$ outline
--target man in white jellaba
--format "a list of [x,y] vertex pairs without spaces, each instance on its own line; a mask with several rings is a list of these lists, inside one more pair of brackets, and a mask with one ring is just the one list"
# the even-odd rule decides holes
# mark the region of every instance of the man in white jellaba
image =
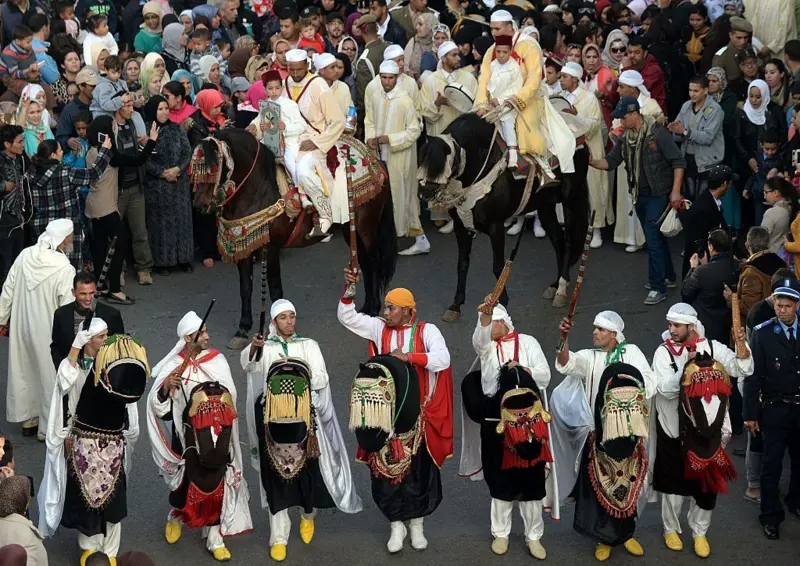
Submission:
[[[335,506],[344,513],[356,513],[362,510],[362,503],[353,483],[348,456],[333,403],[327,370],[319,345],[315,340],[298,336],[296,332],[296,309],[289,300],[279,299],[271,306],[269,332],[266,338],[257,335],[241,353],[240,362],[248,377],[247,408],[247,423],[251,449],[251,461],[254,468],[259,471],[262,479],[261,487],[262,507],[268,510],[270,530],[270,555],[273,560],[284,561],[291,527],[289,507],[301,506],[300,536],[304,543],[310,544],[315,531],[316,508]],[[273,459],[280,461],[281,453],[272,439],[265,439],[266,449],[271,455],[260,449],[258,427],[265,427],[263,410],[259,416],[253,409],[260,395],[264,394],[265,401],[270,392],[265,378],[273,365],[289,358],[301,359],[311,371],[311,399],[319,449],[319,458],[312,456],[307,441],[302,448],[305,462],[300,470],[288,480],[278,471]],[[255,348],[262,348],[261,360],[250,359]]]
[[328,168],[328,153],[335,150],[335,144],[344,130],[345,117],[324,78],[310,73],[307,51],[294,48],[286,53],[289,74],[284,83],[287,96],[297,103],[301,114],[309,127],[305,133],[301,134],[297,167],[297,174],[301,189],[313,203],[319,215],[319,226],[315,226],[308,237],[317,237],[326,234],[333,222],[330,200],[330,192],[334,186],[333,172]]

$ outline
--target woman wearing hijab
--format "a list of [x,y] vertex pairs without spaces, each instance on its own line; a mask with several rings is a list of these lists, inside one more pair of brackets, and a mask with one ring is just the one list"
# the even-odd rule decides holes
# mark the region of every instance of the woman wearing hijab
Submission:
[[[727,89],[727,77],[724,69],[720,67],[712,67],[706,74],[709,84],[709,94],[720,106],[724,112],[723,131],[725,146],[725,151],[722,163],[735,169],[735,142],[734,138],[738,129],[737,120],[738,120],[737,97]],[[741,226],[741,182],[735,182],[734,190],[728,189],[721,199],[723,214],[726,224],[738,232]]]
[[125,62],[123,73],[123,78],[125,82],[129,91],[132,85],[138,84],[141,71],[140,65],[137,59],[132,57]]
[[187,134],[181,126],[170,119],[171,110],[165,97],[157,95],[149,99],[143,110],[146,125],[158,124],[159,133],[154,152],[145,164],[146,180],[144,191],[148,237],[153,256],[154,268],[157,274],[169,276],[171,268],[178,266],[185,272],[189,273],[193,271],[191,264],[194,251],[192,232],[192,213],[191,192],[188,181],[187,170],[192,153]]
[[620,30],[616,29],[608,34],[605,48],[603,52],[603,60],[606,66],[611,69],[615,76],[619,75],[623,58],[626,56],[629,40],[627,35]]
[[170,76],[178,70],[187,68],[186,62],[187,56],[187,51],[185,47],[186,42],[184,32],[184,26],[179,23],[171,23],[164,28],[162,38],[162,44],[163,48],[161,52],[165,65],[166,71]]
[[240,47],[233,50],[228,60],[227,72],[231,79],[239,77],[246,78],[246,68],[249,61],[252,56],[252,52],[251,48],[244,47]]
[[101,43],[93,43],[90,49],[90,63],[86,64],[93,66],[99,74],[105,75],[104,60],[111,54],[107,48]]
[[184,27],[183,36],[190,37],[194,30],[193,14],[191,9],[186,9],[181,12],[179,16],[179,21]]
[[193,77],[189,71],[184,69],[179,69],[172,75],[172,80],[180,83],[184,87],[187,104],[193,104],[196,96]]
[[422,71],[422,59],[425,53],[431,53],[433,46],[433,40],[434,30],[438,22],[436,14],[427,12],[416,15],[415,24],[416,35],[409,40],[405,48],[405,62],[406,72],[419,82]]
[[199,59],[200,72],[197,74],[201,87],[206,84],[212,84],[218,91],[221,87],[220,66],[217,58],[212,55],[205,55]]
[[202,4],[193,8],[192,13],[196,25],[197,23],[198,17],[206,18],[210,24],[210,30],[212,33],[212,39],[221,39],[222,35],[220,28],[220,22],[219,9],[208,4]]
[[[163,82],[167,82],[170,80],[170,76],[166,69],[166,64],[164,59],[159,53],[148,53],[145,57],[141,64],[141,74],[154,70],[158,73]],[[144,84],[144,83],[140,78],[140,83]]]
[[[31,481],[27,476],[15,475],[3,480],[0,484],[0,547],[12,544],[21,546],[27,557],[27,566],[47,566],[48,562],[47,554],[42,542],[43,536],[25,515],[30,503]],[[0,548],[0,564],[5,563],[6,548]],[[8,553],[18,557],[23,555],[18,549],[8,550]],[[16,564],[26,564],[24,560]],[[16,563],[9,561],[8,565]]]
[[160,2],[154,0],[145,3],[142,9],[144,21],[134,39],[134,46],[135,50],[147,53],[154,52],[159,54],[162,50],[162,26],[161,22],[162,14],[162,8]]
[[[788,135],[788,129],[783,112],[779,106],[771,101],[769,87],[765,81],[756,78],[748,87],[748,94],[743,110],[739,113],[738,130],[734,132],[733,139],[737,170],[744,191],[742,195],[746,200],[743,204],[743,226],[752,226],[760,223],[763,212],[763,196],[760,192],[761,188],[755,180],[758,176],[763,157],[759,142],[767,131],[775,132],[781,142],[781,147],[785,145]],[[757,194],[751,194],[755,190]]]
[[603,135],[604,143],[608,136],[608,131],[611,127],[612,121],[611,113],[615,107],[618,100],[616,75],[605,65],[599,47],[593,44],[586,44],[581,50],[581,61],[585,72],[584,87],[598,98],[603,115],[605,128]]
[[345,25],[345,32],[346,36],[351,38],[360,46],[358,47],[365,45],[359,28],[355,26],[355,22],[364,14],[358,12],[354,12],[348,16]]
[[51,140],[55,138],[49,126],[50,115],[44,106],[44,90],[38,84],[29,84],[22,90],[20,101],[16,115],[16,124],[23,126],[23,139],[26,154],[30,157],[36,154],[37,148],[42,141],[47,139]]
[[[224,101],[222,94],[216,89],[206,89],[197,93],[196,100],[197,111],[192,115],[188,136],[192,148],[196,147],[203,139],[216,131],[229,125],[222,108]],[[203,214],[197,209],[193,209],[194,219],[194,234],[203,259],[203,265],[208,268],[214,267],[215,259],[219,258],[216,243],[217,236],[216,219],[214,214]]]

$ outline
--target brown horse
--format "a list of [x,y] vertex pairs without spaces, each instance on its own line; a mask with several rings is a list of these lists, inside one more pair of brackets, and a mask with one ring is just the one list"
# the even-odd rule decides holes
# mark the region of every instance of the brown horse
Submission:
[[[195,205],[208,210],[216,209],[223,220],[243,219],[275,205],[281,198],[277,178],[277,169],[274,155],[248,132],[238,129],[226,129],[215,133],[213,137],[227,145],[235,167],[230,179],[235,187],[235,192],[219,204],[214,183],[198,182],[196,186]],[[363,278],[366,296],[362,311],[371,315],[378,315],[382,302],[382,297],[396,269],[397,245],[388,175],[376,196],[355,209],[359,266]],[[312,215],[306,214],[293,218],[283,212],[268,223],[268,242],[265,246],[270,299],[274,301],[284,296],[280,268],[280,250],[285,247],[304,247],[321,242],[320,238],[306,239],[313,226]],[[236,259],[239,275],[241,312],[238,330],[228,347],[241,348],[248,344],[248,335],[253,323],[251,308],[253,285],[253,264],[257,252],[265,251],[260,248],[248,250],[247,256]],[[228,172],[226,160],[220,158],[216,143],[206,138],[198,146],[202,151],[207,172],[221,167],[221,178],[225,179]],[[346,241],[350,230],[342,230]],[[219,249],[225,259],[225,250]]]

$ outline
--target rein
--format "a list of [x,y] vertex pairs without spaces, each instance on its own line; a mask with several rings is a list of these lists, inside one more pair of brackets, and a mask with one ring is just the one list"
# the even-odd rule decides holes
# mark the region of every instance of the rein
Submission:
[[481,178],[481,176],[484,172],[490,158],[492,149],[494,146],[495,142],[499,129],[495,123],[495,127],[492,139],[489,146],[486,158],[481,169],[471,184],[472,185],[478,182]]
[[261,143],[256,140],[257,147],[257,151],[254,159],[250,169],[247,174],[243,179],[225,199],[225,200],[217,206],[220,210],[235,196],[249,178],[253,172],[259,156],[260,152]]

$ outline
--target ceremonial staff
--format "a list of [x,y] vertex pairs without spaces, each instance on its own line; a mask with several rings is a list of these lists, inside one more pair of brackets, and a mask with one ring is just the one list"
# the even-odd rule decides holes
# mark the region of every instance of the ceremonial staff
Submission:
[[[345,169],[347,189],[349,220],[349,226],[350,230],[349,237],[350,255],[349,268],[351,272],[355,273],[358,269],[357,244],[357,236],[355,218],[355,209],[350,166],[351,164],[350,145],[344,145],[345,155]],[[344,294],[344,298],[351,299],[356,297],[356,287],[355,283],[350,283],[347,288]]]
[[737,352],[743,352],[747,351],[746,339],[740,337],[740,332],[742,328],[738,292],[738,285],[736,285],[731,297],[732,324],[736,348]]
[[[593,234],[593,225],[595,217],[595,211],[593,211],[591,217],[587,230],[584,247],[580,258],[580,262],[576,282],[567,316],[567,320],[572,321],[576,308],[579,295],[583,280]],[[566,338],[561,338],[557,347],[557,353],[561,353],[566,343]]]
[[524,226],[520,232],[514,247],[497,281],[489,302],[481,305],[478,310],[482,313],[491,316],[494,307],[497,303],[500,296],[505,288],[514,261],[520,247],[522,237],[525,231]]
[[[266,321],[267,282],[267,256],[266,245],[262,249],[261,272],[261,307],[258,337],[263,340]],[[249,357],[250,361],[260,361],[262,356],[263,347],[258,347],[252,346]]]
[[109,268],[113,258],[118,237],[116,235],[112,240],[110,245],[102,268],[101,273],[96,285],[96,291],[92,301],[91,309],[84,321],[83,326],[83,330],[88,330],[89,328],[95,313],[98,300],[97,294],[105,282]]

